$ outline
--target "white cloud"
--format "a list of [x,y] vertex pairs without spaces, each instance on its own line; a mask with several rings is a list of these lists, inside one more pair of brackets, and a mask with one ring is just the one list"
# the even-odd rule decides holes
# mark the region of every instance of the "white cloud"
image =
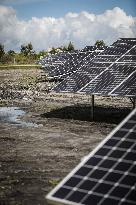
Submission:
[[13,50],[19,49],[21,44],[31,42],[36,50],[48,49],[48,47],[64,45],[71,41],[79,48],[83,47],[86,45],[93,45],[97,39],[102,39],[108,44],[110,44],[118,38],[121,37],[136,37],[136,18],[131,16],[127,16],[125,12],[121,9],[117,7],[111,10],[106,11],[100,15],[96,15],[91,13],[86,12],[76,13],[67,13],[64,17],[60,18],[56,18],[48,17],[40,18],[34,17],[28,21],[22,21],[17,18],[16,13],[14,9],[10,7],[0,6],[0,42],[4,44],[6,49],[15,49]]

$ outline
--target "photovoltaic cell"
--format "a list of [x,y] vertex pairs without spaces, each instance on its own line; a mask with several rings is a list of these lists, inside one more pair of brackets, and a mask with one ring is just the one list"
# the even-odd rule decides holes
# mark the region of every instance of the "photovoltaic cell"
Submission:
[[47,199],[50,203],[55,204],[67,204],[74,205],[78,204],[89,205],[107,205],[111,204],[116,205],[132,205],[136,204],[136,109],[135,109],[108,137],[92,152],[60,183],[56,188],[47,195]]

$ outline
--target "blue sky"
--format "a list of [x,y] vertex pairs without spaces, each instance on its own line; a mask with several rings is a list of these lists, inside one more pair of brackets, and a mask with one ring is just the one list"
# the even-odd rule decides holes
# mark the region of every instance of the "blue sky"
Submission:
[[76,48],[82,48],[87,45],[93,45],[98,40],[104,40],[107,45],[109,45],[119,38],[126,37],[136,37],[136,0],[0,0],[0,43],[4,44],[6,51],[11,49],[16,50],[20,50],[20,45],[29,43],[30,41],[33,45],[35,50],[44,50],[48,49],[52,47],[57,47],[67,45],[71,41],[73,42]]
[[125,11],[127,15],[129,15],[136,16],[136,0],[0,0],[0,4],[3,5],[8,6],[12,6],[17,12],[17,14],[18,18],[27,20],[34,16],[40,18],[45,16],[50,17],[48,16],[55,17],[61,17],[65,15],[66,13],[71,12],[76,12],[78,13],[82,11],[85,11],[97,14],[103,13],[105,10],[112,9],[115,7],[119,7]]

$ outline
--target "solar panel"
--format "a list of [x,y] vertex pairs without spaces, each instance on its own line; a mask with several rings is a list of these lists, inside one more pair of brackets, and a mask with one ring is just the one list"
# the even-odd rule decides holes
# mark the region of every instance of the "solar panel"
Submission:
[[86,49],[80,50],[78,52],[78,50],[70,52],[63,52],[53,55],[48,56],[39,61],[39,62],[42,66],[43,69],[47,72],[49,77],[59,78],[63,78],[63,79],[73,73],[77,70],[83,65],[86,63],[84,62],[93,58],[93,57],[97,55],[104,50],[105,46],[101,47],[93,46],[88,46],[84,48]]
[[119,55],[106,55],[100,54],[102,55],[99,55],[95,58],[93,62],[102,62],[100,63],[104,62],[108,62],[111,63],[118,59]]
[[[105,55],[107,49],[109,54],[110,50],[111,49],[113,52],[113,47],[110,48],[109,48],[108,48],[100,54],[99,54],[92,59],[88,56],[82,61],[82,66],[73,74],[65,80],[59,84],[55,87],[54,87],[53,91],[58,92],[76,92],[86,85],[88,83],[103,71],[109,66],[113,63],[108,61],[110,61],[110,56],[112,59],[111,61],[113,61],[114,55],[111,56]],[[115,60],[117,57],[117,55],[115,55]],[[114,54],[115,52],[117,50],[114,50]]]
[[120,86],[119,86],[115,89],[113,90],[111,94],[115,96],[115,95],[119,95],[120,96],[124,95],[128,97],[136,96],[136,69],[135,72],[132,73],[126,80],[122,82]]
[[[49,73],[53,73],[55,71],[59,71],[62,67],[63,65],[63,68],[65,64],[69,61],[73,60],[73,54],[74,56],[77,52],[78,54],[78,51],[74,51],[74,53],[70,52],[72,53],[68,52],[59,52],[61,53],[54,54],[47,56],[37,62],[40,64],[41,64],[44,71],[49,74]],[[49,76],[52,77],[52,75]]]
[[98,55],[101,51],[97,51],[97,52],[93,50],[94,51],[80,52],[72,55],[72,59],[68,59],[62,66],[57,67],[53,70],[52,70],[49,72],[48,73],[49,76],[56,77],[60,77],[58,78],[62,77],[64,78],[68,76],[78,70],[81,66],[85,64],[85,62],[87,59],[91,60],[94,56]]
[[94,78],[105,69],[106,69],[106,66],[103,64],[101,64],[101,67],[96,67],[95,63],[93,66],[93,64],[91,65],[86,65],[81,68],[75,73],[72,74],[59,84],[53,88],[53,91],[58,92],[76,92],[80,89],[85,85],[90,82],[90,80]]
[[129,51],[128,54],[129,55],[136,55],[136,47],[135,47]]
[[129,63],[133,62],[136,63],[136,55],[124,55],[126,56],[122,56],[124,57],[120,59],[119,62],[131,62]]
[[59,53],[50,55],[45,57],[40,60],[40,63],[43,65],[47,65],[45,64],[50,65],[51,65],[51,64],[56,62],[57,63],[63,63],[68,59],[68,55],[66,54],[69,54],[65,52],[61,52]]
[[[136,91],[135,83],[133,83],[133,87],[128,85],[130,85],[130,83],[125,84],[123,83],[125,82],[129,82],[129,77],[133,78],[132,77],[132,74],[135,73],[136,69],[136,64],[134,56],[132,55],[128,57],[128,53],[136,47],[136,45],[135,45],[131,48],[129,48],[129,49],[126,53],[116,60],[115,61],[112,65],[107,68],[104,72],[100,73],[100,75],[96,76],[96,78],[92,80],[87,84],[79,90],[79,92],[86,93],[108,95],[114,95],[115,93],[116,88],[120,87],[120,89],[123,87],[119,86],[123,84],[122,83],[127,87],[129,86],[128,90],[131,95],[132,96],[136,96],[136,94],[135,89]],[[124,96],[128,96],[127,92],[126,92],[122,90],[122,92],[119,92],[117,93]],[[134,78],[133,81],[135,81]]]
[[[136,96],[135,93],[136,88],[135,86],[135,82],[133,82],[133,86],[130,86],[129,79],[127,78],[132,77],[133,72],[135,72],[136,68],[136,40],[134,39],[119,39],[109,47],[107,48],[92,59],[86,58],[83,62],[81,67],[71,75],[53,88],[52,91],[59,92],[75,92],[91,94],[108,95],[117,95],[114,91],[119,87],[121,89],[122,84],[127,88],[128,92],[118,91],[118,95],[127,96],[131,94],[131,96]],[[133,81],[135,81],[134,78],[133,76]]]
[[50,203],[54,204],[87,205],[107,205],[111,204],[116,205],[132,205],[136,204],[136,110],[135,108],[123,122],[119,125],[106,137],[104,141],[99,144],[96,149],[89,154],[64,180],[47,195],[47,199]]
[[118,87],[123,81],[124,80],[129,76],[131,76],[132,73],[136,71],[136,66],[120,64],[116,64],[116,63],[109,68],[103,72],[98,76],[87,84],[87,85],[83,88],[78,92],[82,92],[96,94],[110,95],[116,87]]

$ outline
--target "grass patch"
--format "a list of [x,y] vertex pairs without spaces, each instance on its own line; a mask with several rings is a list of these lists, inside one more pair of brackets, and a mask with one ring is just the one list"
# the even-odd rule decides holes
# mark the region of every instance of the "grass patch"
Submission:
[[8,106],[7,105],[7,101],[5,100],[1,100],[0,98],[0,107]]
[[48,181],[49,185],[53,187],[54,188],[57,184],[58,186],[58,183],[62,180],[58,179],[52,179]]
[[40,69],[41,67],[41,65],[31,64],[24,64],[16,65],[12,64],[14,65],[10,64],[8,65],[0,65],[0,70],[9,69]]
[[36,86],[37,81],[37,77],[36,76],[24,75],[20,81],[18,85],[19,90],[20,89],[24,89],[27,90],[31,87]]

